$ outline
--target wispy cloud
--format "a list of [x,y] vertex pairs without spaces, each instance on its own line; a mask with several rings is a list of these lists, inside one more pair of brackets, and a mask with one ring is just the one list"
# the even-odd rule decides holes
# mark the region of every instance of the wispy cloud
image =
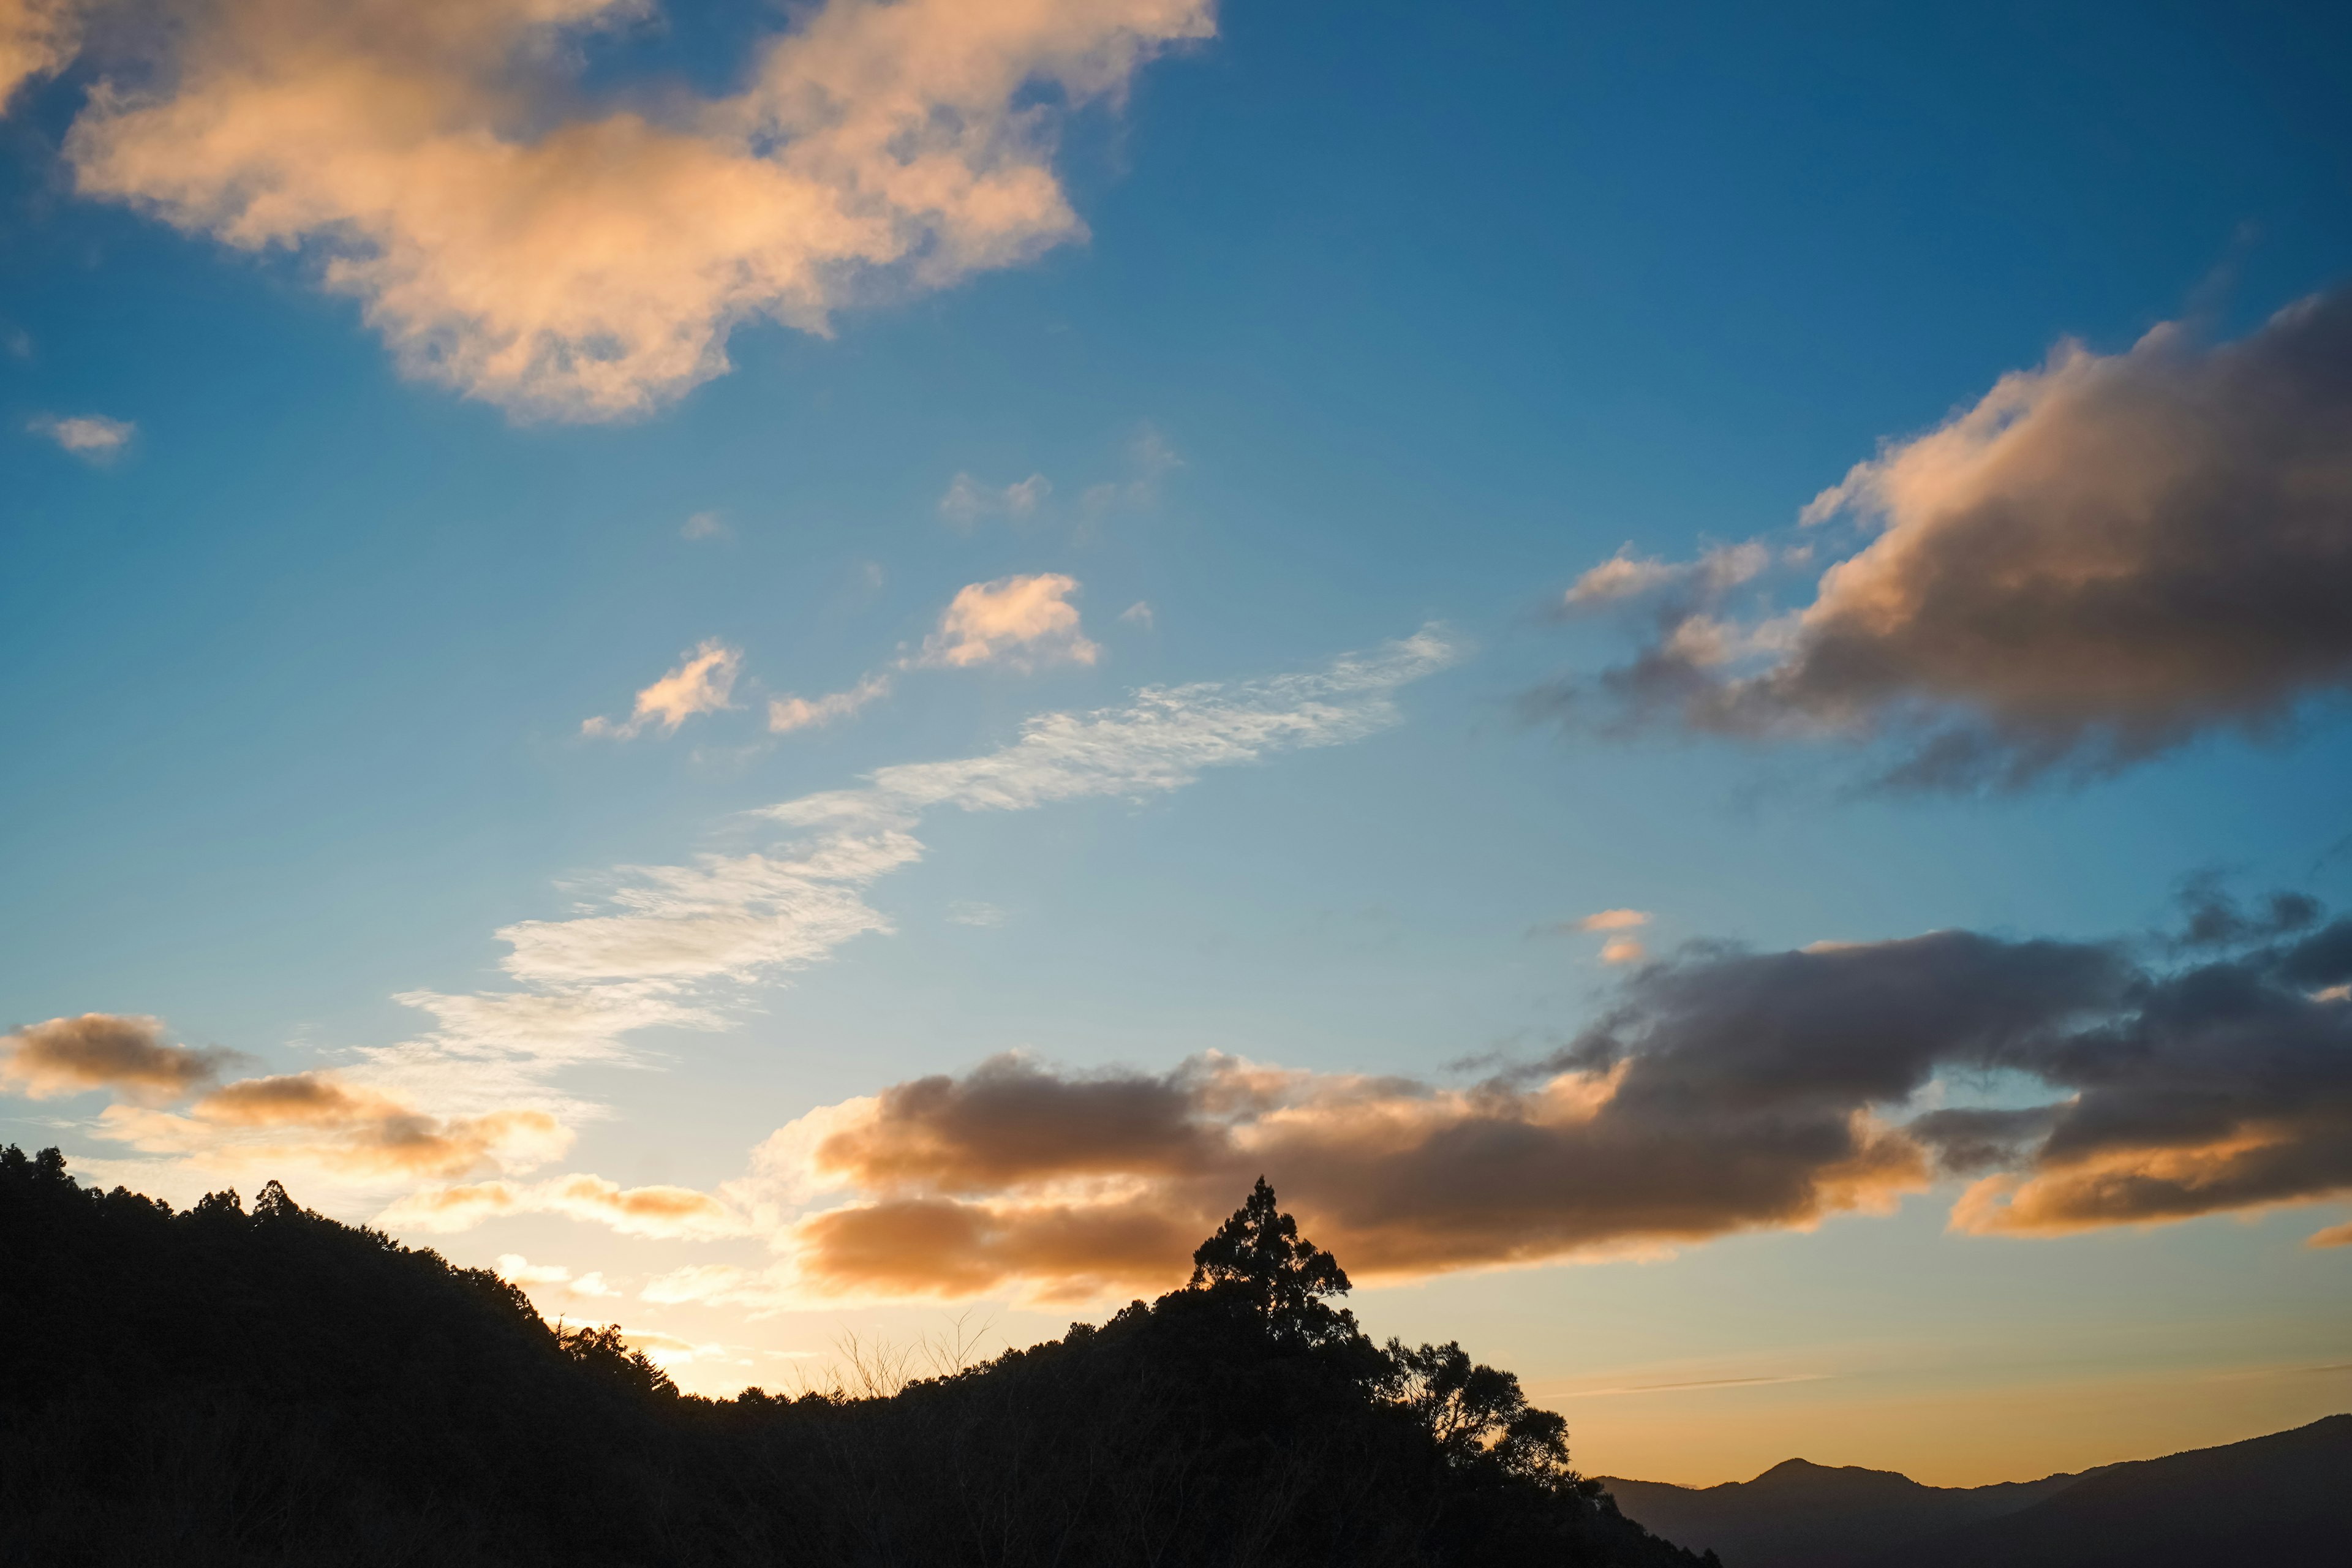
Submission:
[[49,439],[63,450],[90,461],[102,462],[119,454],[136,435],[135,424],[96,415],[71,416],[40,416],[28,423],[27,432]]
[[741,666],[742,653],[714,637],[682,655],[680,663],[636,695],[631,716],[619,722],[599,715],[583,721],[581,733],[589,736],[635,737],[649,724],[658,725],[665,732],[674,733],[688,717],[730,709],[732,689]]
[[940,516],[953,526],[967,531],[989,517],[1002,517],[1017,521],[1033,518],[1052,492],[1052,483],[1043,474],[1034,473],[1024,479],[1000,487],[983,485],[968,473],[958,472],[937,505]]
[[823,726],[854,716],[872,702],[887,696],[892,689],[888,676],[877,673],[866,676],[852,689],[812,700],[788,694],[770,700],[768,707],[768,728],[772,733],[785,733],[806,728]]
[[[740,91],[719,98],[619,91],[608,106],[577,75],[580,36],[632,23],[652,8],[637,0],[225,0],[121,31],[148,88],[95,94],[66,141],[78,185],[241,248],[300,247],[317,256],[326,287],[356,297],[406,372],[531,416],[593,420],[642,413],[725,371],[731,329],[762,318],[821,334],[845,305],[950,286],[975,272],[1017,265],[1086,233],[1052,168],[1056,126],[1073,107],[1117,101],[1140,66],[1171,46],[1213,35],[1213,0],[826,1],[758,47]],[[19,76],[54,65],[64,45],[23,20],[56,13],[17,1],[0,67]]]
[[[783,802],[750,816],[784,836],[768,847],[670,865],[618,868],[588,889],[577,913],[502,928],[512,989],[475,994],[405,993],[398,1000],[430,1016],[433,1026],[407,1041],[356,1050],[348,1068],[234,1082],[174,1113],[119,1102],[102,1113],[101,1132],[142,1152],[215,1171],[268,1159],[331,1174],[348,1192],[396,1193],[424,1179],[455,1184],[410,1192],[384,1211],[384,1224],[453,1231],[506,1214],[556,1213],[642,1236],[730,1236],[755,1223],[750,1201],[668,1187],[627,1188],[585,1173],[533,1183],[512,1179],[562,1154],[576,1125],[602,1110],[554,1087],[561,1073],[582,1065],[644,1065],[630,1037],[655,1028],[723,1028],[748,985],[774,984],[859,938],[895,929],[865,898],[872,884],[925,854],[916,831],[930,812],[1024,810],[1089,796],[1145,798],[1185,787],[1205,771],[1359,740],[1398,721],[1397,691],[1460,658],[1460,647],[1436,627],[1317,670],[1256,681],[1143,689],[1122,707],[1036,716],[1010,744],[971,757],[881,769],[854,786]],[[217,1063],[172,1055],[152,1021],[129,1020],[124,1045],[70,1051],[52,1041],[27,1058],[20,1044],[7,1057],[26,1083],[67,1068],[132,1098],[144,1077],[175,1096],[205,1089]]]
[[722,517],[716,511],[704,510],[691,514],[680,527],[680,536],[688,541],[698,541],[728,537],[730,531]]
[[592,1174],[572,1174],[533,1184],[498,1181],[422,1190],[398,1200],[379,1217],[384,1226],[444,1233],[467,1229],[488,1218],[528,1213],[552,1213],[600,1224],[625,1235],[673,1239],[707,1239],[744,1234],[749,1220],[718,1198],[690,1188],[665,1185],[627,1188]]

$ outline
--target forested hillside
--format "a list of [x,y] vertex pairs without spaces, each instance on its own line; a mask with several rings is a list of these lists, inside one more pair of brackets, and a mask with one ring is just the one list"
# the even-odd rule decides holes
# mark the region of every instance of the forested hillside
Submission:
[[32,1157],[0,1150],[0,1560],[11,1564],[1550,1564],[1569,1568],[1658,1568],[1700,1562],[1623,1519],[1602,1489],[1570,1470],[1560,1418],[1528,1406],[1513,1376],[1473,1363],[1455,1346],[1375,1345],[1335,1300],[1349,1286],[1338,1261],[1298,1237],[1265,1184],[1196,1255],[1192,1285],[1064,1337],[884,1397],[688,1397],[611,1330],[558,1332],[506,1281],[300,1209],[273,1183],[249,1210],[222,1193],[183,1213],[135,1194],[81,1189],[53,1150]]

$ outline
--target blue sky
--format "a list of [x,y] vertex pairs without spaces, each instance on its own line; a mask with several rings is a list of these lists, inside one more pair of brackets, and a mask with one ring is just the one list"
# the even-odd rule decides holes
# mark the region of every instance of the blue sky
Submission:
[[[107,1087],[0,1100],[0,1139],[63,1145],[79,1167],[174,1197],[280,1174],[306,1202],[372,1219],[412,1188],[591,1173],[623,1186],[730,1192],[768,1135],[810,1112],[1019,1048],[1065,1070],[1162,1074],[1205,1050],[1307,1073],[1470,1082],[1463,1058],[1541,1060],[1616,1005],[1600,934],[1549,929],[1622,908],[1654,958],[1702,940],[1772,951],[1956,931],[2093,943],[2173,928],[2184,878],[2352,904],[2344,664],[2322,649],[2261,737],[2216,721],[2118,770],[1983,789],[1874,789],[1902,737],[1548,721],[1528,694],[1622,663],[1650,632],[1641,605],[1565,615],[1570,588],[1612,554],[1672,563],[1753,538],[1784,552],[1726,614],[1790,611],[1868,523],[1797,521],[1853,465],[1937,428],[2070,338],[2117,364],[2159,322],[2226,344],[2342,282],[2352,253],[2344,21],[2321,7],[1696,7],[1665,19],[1538,5],[1302,7],[1070,6],[1172,33],[1080,91],[1018,56],[1008,123],[1075,215],[990,258],[939,240],[937,277],[880,264],[832,291],[825,334],[751,319],[726,334],[727,369],[620,410],[548,403],[390,353],[399,297],[327,286],[333,257],[371,254],[364,224],[240,248],[226,219],[173,202],[218,170],[98,160],[97,79],[197,102],[203,61],[143,54],[138,18],[86,25],[8,103],[0,188],[0,647],[12,767],[0,771],[0,1024],[153,1016],[166,1042],[247,1053],[236,1074],[324,1074],[444,1119],[486,1112],[359,1054],[416,1037],[404,993],[507,994],[500,931],[607,898],[616,868],[679,866],[772,842],[761,811],[903,765],[993,753],[1038,715],[1126,708],[1138,688],[1261,682],[1432,631],[1443,648],[1313,742],[1018,810],[925,814],[919,858],[857,888],[878,929],[692,994],[713,1013],[532,1080],[572,1140],[558,1157],[393,1181],[182,1132],[126,1145]],[[1460,1339],[1559,1401],[1586,1468],[1689,1481],[1749,1474],[1789,1454],[1988,1480],[2246,1436],[2343,1406],[2342,1311],[2348,1250],[2301,1245],[2347,1216],[2342,1188],[2050,1238],[1946,1234],[1958,1177],[1938,1176],[1898,1212],[1630,1242],[1607,1258],[1390,1279],[1358,1300],[1375,1330]],[[913,1334],[960,1307],[871,1289],[818,1301],[646,1300],[645,1282],[703,1262],[767,1268],[796,1212],[787,1205],[716,1240],[630,1235],[557,1211],[412,1234],[467,1263],[514,1255],[616,1283],[542,1304],[669,1336],[689,1387],[777,1381],[850,1322]],[[560,119],[740,93],[783,19],[759,7],[680,5],[572,38],[539,113]],[[1090,663],[1053,633],[956,668],[923,653],[961,590],[1061,574]],[[625,737],[583,734],[709,641],[740,658],[729,706]],[[977,1297],[1013,1340],[1098,1311],[1004,1276]],[[772,734],[768,700],[847,691],[880,674],[891,690],[838,722]],[[131,427],[69,451],[69,418]]]

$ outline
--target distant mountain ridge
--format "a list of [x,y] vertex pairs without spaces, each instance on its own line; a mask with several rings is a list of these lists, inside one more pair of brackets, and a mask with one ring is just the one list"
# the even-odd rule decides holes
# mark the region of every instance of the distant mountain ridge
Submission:
[[2337,1415],[2302,1427],[2235,1444],[2023,1482],[1969,1489],[1928,1488],[1895,1472],[1787,1460],[1750,1480],[1701,1489],[1601,1477],[1625,1513],[1689,1551],[1715,1551],[1726,1568],[2210,1568],[2210,1564],[2320,1563],[2352,1543],[2352,1415]]

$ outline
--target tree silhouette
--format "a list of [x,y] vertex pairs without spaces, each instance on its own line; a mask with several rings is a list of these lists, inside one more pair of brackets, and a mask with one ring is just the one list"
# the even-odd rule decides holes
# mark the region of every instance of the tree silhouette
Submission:
[[1045,1564],[1392,1568],[1538,1563],[1552,1568],[1696,1568],[1700,1561],[1647,1534],[1567,1466],[1564,1425],[1457,1346],[1375,1346],[1335,1301],[1349,1286],[1336,1258],[1303,1238],[1265,1180],[1195,1255],[1192,1284],[1054,1340],[889,1388],[713,1400],[685,1394],[614,1326],[551,1329],[513,1284],[303,1209],[273,1181],[246,1207],[235,1192],[210,1194],[184,1214],[136,1194],[81,1189],[56,1151],[0,1158],[0,1568],[229,1562],[258,1568],[432,1563],[437,1568],[731,1568],[789,1563],[811,1568],[1045,1568]]
[[1246,1304],[1264,1319],[1276,1338],[1315,1344],[1334,1343],[1358,1334],[1352,1313],[1328,1306],[1324,1299],[1347,1293],[1352,1286],[1334,1255],[1300,1237],[1294,1217],[1279,1210],[1275,1191],[1262,1174],[1244,1205],[1195,1250],[1189,1288]]

